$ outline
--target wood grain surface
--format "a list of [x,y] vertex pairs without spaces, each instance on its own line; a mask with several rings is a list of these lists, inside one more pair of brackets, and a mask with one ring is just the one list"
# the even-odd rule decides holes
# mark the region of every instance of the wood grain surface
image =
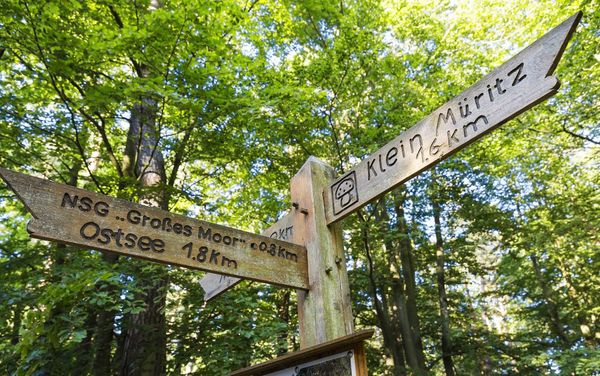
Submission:
[[[239,283],[242,279],[234,277],[212,273],[208,273],[201,279],[200,284],[205,293],[204,298],[207,302],[216,298]],[[274,224],[264,231],[262,233],[263,236],[267,236],[273,239],[277,239],[290,242],[292,237],[293,229],[292,216],[288,213]]]
[[316,158],[311,156],[291,181],[291,201],[297,205],[297,209],[293,211],[294,221],[293,241],[306,247],[307,251],[310,291],[297,291],[300,347],[304,348],[326,342],[352,333],[354,329],[353,325],[352,304],[343,245],[343,238],[341,224],[327,226],[324,209],[322,191],[334,177],[335,172],[333,168]]
[[440,107],[414,126],[404,132],[340,177],[324,189],[326,217],[328,224],[341,220],[353,212],[456,152],[528,109],[556,93],[559,87],[559,80],[552,75],[574,30],[582,16],[579,12],[549,32],[465,91]]
[[141,258],[151,261],[255,280],[298,289],[308,289],[306,249],[298,245],[272,238],[174,214],[161,210],[122,200],[0,168],[0,175],[17,195],[34,217],[28,224],[28,231],[32,237]]

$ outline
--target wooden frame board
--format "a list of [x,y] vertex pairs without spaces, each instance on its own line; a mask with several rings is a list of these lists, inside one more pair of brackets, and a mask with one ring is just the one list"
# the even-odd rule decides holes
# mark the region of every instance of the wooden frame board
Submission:
[[[366,360],[364,354],[363,341],[372,337],[374,333],[374,329],[368,329],[346,336],[292,353],[284,355],[273,360],[257,365],[245,368],[234,372],[229,375],[234,376],[280,376],[277,372],[290,369],[295,370],[296,367],[309,366],[314,365],[314,362],[320,359],[328,360],[336,356],[340,357],[345,355],[345,352],[352,351],[354,373],[348,376],[367,376]],[[290,376],[295,373],[289,373]]]

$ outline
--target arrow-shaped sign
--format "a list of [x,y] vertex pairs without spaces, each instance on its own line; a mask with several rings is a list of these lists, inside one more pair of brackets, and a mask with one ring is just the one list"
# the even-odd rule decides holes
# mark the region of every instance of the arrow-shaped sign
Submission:
[[404,132],[333,182],[324,192],[327,224],[338,221],[452,154],[535,105],[555,94],[559,87],[559,80],[552,75],[581,17],[580,11],[552,30],[458,96],[443,105],[411,128]]
[[[207,273],[200,282],[200,284],[205,293],[204,297],[205,301],[209,301],[217,297],[229,289],[241,282],[240,278],[212,273]],[[267,236],[273,239],[277,239],[285,241],[291,241],[293,230],[293,218],[291,213],[288,213],[278,221],[263,232],[262,235]]]
[[17,195],[34,217],[29,223],[27,229],[32,237],[122,254],[152,261],[202,270],[295,288],[308,289],[306,248],[280,240],[178,215],[165,211],[141,205],[0,168],[0,175]]

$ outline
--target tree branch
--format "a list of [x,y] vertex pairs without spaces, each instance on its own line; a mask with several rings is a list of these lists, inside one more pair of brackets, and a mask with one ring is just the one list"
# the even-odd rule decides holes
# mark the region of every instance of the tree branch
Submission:
[[597,141],[589,137],[582,135],[576,133],[568,129],[567,128],[565,122],[563,121],[561,125],[562,131],[573,137],[581,139],[592,143],[596,145],[600,145],[600,141]]
[[187,144],[191,135],[193,128],[193,122],[190,121],[186,130],[184,136],[177,149],[175,156],[172,170],[168,180],[168,186],[173,188],[176,178],[177,174],[182,163]]
[[[112,4],[108,6],[109,10],[119,29],[123,29],[124,28],[124,24],[120,16]],[[143,71],[141,66],[134,58],[130,56],[129,58],[131,62],[138,77],[142,77],[143,75]],[[137,13],[137,6],[136,8],[136,15]]]

